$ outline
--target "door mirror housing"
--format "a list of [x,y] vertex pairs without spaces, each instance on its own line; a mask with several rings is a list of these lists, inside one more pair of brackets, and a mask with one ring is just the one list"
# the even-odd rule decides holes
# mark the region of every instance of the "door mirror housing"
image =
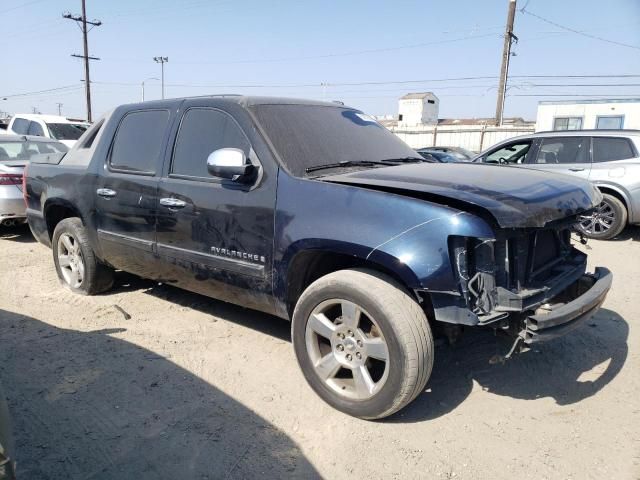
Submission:
[[235,182],[242,182],[247,180],[253,174],[255,167],[248,160],[245,154],[241,149],[233,148],[223,148],[214,151],[207,157],[207,169],[210,175],[217,177],[231,180]]

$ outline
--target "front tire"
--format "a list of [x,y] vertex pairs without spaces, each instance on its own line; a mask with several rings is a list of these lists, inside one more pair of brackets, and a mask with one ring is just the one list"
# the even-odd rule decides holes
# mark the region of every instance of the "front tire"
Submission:
[[579,230],[587,237],[592,239],[603,240],[611,239],[620,234],[627,224],[628,213],[624,203],[614,196],[604,193],[602,202],[591,215],[581,217],[578,226]]
[[75,293],[86,295],[93,295],[101,293],[111,288],[114,280],[113,269],[99,262],[89,242],[86,230],[80,218],[74,217],[64,219],[57,224],[52,239],[52,249],[55,268],[61,283]]
[[302,294],[294,310],[292,326],[292,335],[295,353],[305,378],[317,394],[334,408],[353,416],[365,419],[379,419],[393,414],[411,402],[424,388],[431,373],[434,359],[433,337],[425,314],[419,305],[399,284],[389,277],[373,271],[352,269],[331,273],[312,283]]

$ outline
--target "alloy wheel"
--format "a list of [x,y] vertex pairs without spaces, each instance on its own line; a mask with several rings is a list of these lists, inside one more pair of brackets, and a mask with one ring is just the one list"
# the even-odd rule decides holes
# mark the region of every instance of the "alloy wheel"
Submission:
[[58,262],[62,276],[67,284],[76,289],[80,287],[84,279],[85,271],[85,265],[79,242],[71,235],[67,233],[63,233],[58,239],[57,248],[57,252]]
[[305,333],[306,349],[316,374],[327,386],[340,395],[353,400],[367,400],[379,392],[389,376],[389,352],[387,343],[375,319],[356,303],[342,299],[332,299],[320,303],[312,312],[307,321]]
[[616,219],[615,211],[612,205],[605,201],[603,201],[595,210],[592,214],[580,216],[580,225],[584,233],[600,235],[610,230],[614,224]]

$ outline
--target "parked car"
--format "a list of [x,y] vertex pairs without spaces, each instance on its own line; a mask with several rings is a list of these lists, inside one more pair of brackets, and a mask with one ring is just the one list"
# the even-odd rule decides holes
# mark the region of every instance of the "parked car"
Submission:
[[112,287],[114,268],[291,320],[293,348],[306,380],[325,401],[345,413],[368,419],[385,417],[403,408],[424,390],[434,362],[433,327],[456,339],[464,324],[511,334],[513,350],[564,334],[597,312],[610,287],[612,275],[605,267],[586,274],[587,255],[571,246],[571,228],[579,216],[597,206],[603,197],[590,182],[550,173],[462,163],[448,164],[426,162],[392,133],[358,110],[330,103],[260,97],[217,96],[157,101],[121,106],[91,127],[59,164],[31,163],[26,172],[27,217],[37,240],[52,247],[53,264],[63,285],[79,294],[97,294]]
[[470,161],[475,158],[477,154],[466,149],[459,147],[436,146],[434,147],[427,147],[419,149],[418,152],[437,153],[446,154],[452,156],[458,161]]
[[16,114],[12,118],[9,124],[7,132],[13,134],[22,135],[39,136],[57,140],[64,144],[68,147],[72,147],[80,136],[86,131],[89,126],[87,122],[74,121],[65,117],[59,116],[35,114]]
[[0,225],[11,226],[22,223],[26,220],[25,207],[22,190],[23,176],[23,170],[26,164],[35,156],[47,157],[51,154],[63,154],[69,149],[59,142],[39,137],[34,137],[7,135],[1,135],[0,140]]
[[429,149],[420,149],[416,151],[423,157],[423,158],[437,162],[442,163],[450,163],[459,161],[457,158],[450,154],[438,151],[433,151]]
[[620,234],[627,224],[640,224],[640,130],[577,130],[544,132],[512,138],[495,145],[476,157],[473,161],[532,168],[566,174],[589,180],[603,193],[603,200],[596,210],[581,217],[578,227],[585,236],[596,239],[610,239]]

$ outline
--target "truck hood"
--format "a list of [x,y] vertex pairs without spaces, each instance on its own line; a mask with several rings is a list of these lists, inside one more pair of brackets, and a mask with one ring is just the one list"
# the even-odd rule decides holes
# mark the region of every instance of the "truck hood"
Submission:
[[603,200],[600,192],[588,181],[564,175],[515,167],[462,163],[419,163],[390,167],[374,168],[355,172],[323,177],[324,181],[398,193],[471,211],[482,210],[489,213],[501,228],[543,227],[548,223],[570,217],[595,207]]

